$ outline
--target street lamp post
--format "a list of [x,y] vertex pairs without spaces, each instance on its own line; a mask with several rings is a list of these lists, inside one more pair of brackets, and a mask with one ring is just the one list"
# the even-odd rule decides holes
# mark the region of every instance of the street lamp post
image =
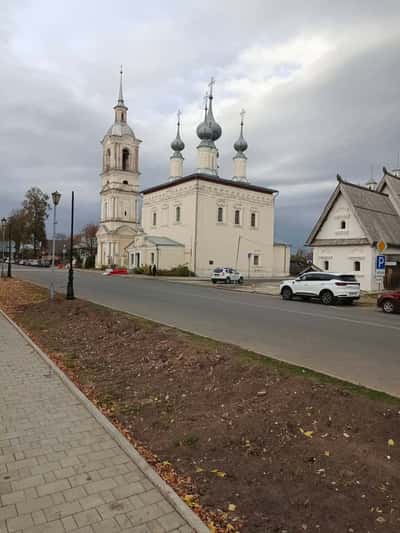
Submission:
[[8,266],[8,270],[7,277],[10,278],[12,277],[11,256],[12,258],[12,233],[11,231],[12,227],[10,219],[9,218],[8,225],[8,252],[9,257]]
[[67,293],[66,298],[70,300],[75,298],[74,294],[73,279],[73,238],[74,216],[74,191],[72,191],[71,210],[71,223],[70,246],[70,265],[68,275]]
[[59,203],[61,198],[61,194],[57,191],[52,193],[52,199],[54,207],[53,214],[53,230],[52,251],[51,274],[50,295],[50,299],[54,299],[55,295],[54,270],[55,264],[55,248],[56,226],[57,223],[56,218],[56,208]]
[[5,232],[7,221],[5,217],[4,216],[1,220],[2,238],[2,258],[1,277],[3,279],[5,279],[5,267],[4,269],[5,263]]

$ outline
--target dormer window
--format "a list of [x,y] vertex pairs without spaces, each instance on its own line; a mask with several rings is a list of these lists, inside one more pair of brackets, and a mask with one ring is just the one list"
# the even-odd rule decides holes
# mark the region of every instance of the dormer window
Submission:
[[340,223],[340,227],[342,230],[346,229],[346,221],[344,220],[343,219]]

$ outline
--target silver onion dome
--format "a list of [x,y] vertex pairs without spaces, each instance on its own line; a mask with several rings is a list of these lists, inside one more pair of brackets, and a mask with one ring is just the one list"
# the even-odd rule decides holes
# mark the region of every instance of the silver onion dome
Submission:
[[244,116],[245,112],[243,109],[240,114],[241,114],[240,134],[239,137],[234,144],[234,148],[237,152],[242,153],[246,151],[248,147],[248,144],[243,135]]
[[208,119],[208,110],[207,106],[208,94],[206,94],[204,100],[205,104],[204,113],[204,119],[197,127],[196,132],[198,137],[203,141],[211,141],[213,136],[213,133],[211,127],[209,126]]
[[175,138],[170,145],[173,151],[178,152],[182,151],[185,147],[185,145],[180,135],[180,117],[181,113],[182,112],[178,111],[177,116],[178,116],[177,129],[177,133]]
[[221,126],[217,123],[213,115],[212,104],[213,97],[212,92],[212,84],[210,84],[211,86],[209,97],[209,105],[208,109],[207,118],[208,125],[210,128],[212,132],[212,140],[214,141],[218,140],[221,136],[222,134],[222,130]]

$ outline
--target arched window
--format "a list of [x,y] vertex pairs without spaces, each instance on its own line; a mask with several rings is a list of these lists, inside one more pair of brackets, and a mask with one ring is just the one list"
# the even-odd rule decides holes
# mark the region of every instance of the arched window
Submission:
[[324,270],[327,271],[329,270],[329,261],[325,260],[327,261],[324,261]]
[[154,212],[152,214],[152,225],[155,226],[157,225],[157,214],[158,213]]
[[121,114],[121,121],[124,121],[125,120],[125,116],[123,111]]
[[128,185],[128,181],[127,180],[123,180],[123,182],[121,183]]
[[354,263],[353,267],[354,271],[359,272],[361,271],[361,265],[360,261],[354,261]]
[[109,170],[110,168],[111,152],[111,150],[109,149],[107,149],[106,154],[106,159],[105,164],[106,170]]
[[340,224],[341,229],[346,229],[346,221],[344,220],[342,220]]
[[240,225],[240,210],[235,210],[234,219],[235,226],[236,225]]
[[251,227],[256,227],[256,213],[252,212],[254,213],[251,213]]
[[122,170],[128,170],[129,166],[129,150],[126,148],[124,148],[122,152]]
[[218,222],[222,223],[223,221],[223,207],[218,207],[217,216],[217,222]]
[[181,208],[180,206],[176,206],[175,214],[176,216],[175,218],[176,222],[180,222],[181,220]]
[[105,201],[104,204],[104,219],[107,219],[107,201]]

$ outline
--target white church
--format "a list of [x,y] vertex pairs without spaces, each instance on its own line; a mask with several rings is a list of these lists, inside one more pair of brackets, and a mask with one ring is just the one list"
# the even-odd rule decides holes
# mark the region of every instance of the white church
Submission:
[[122,70],[118,100],[114,107],[115,119],[102,141],[103,157],[101,180],[101,219],[97,237],[98,241],[97,268],[113,265],[135,268],[154,265],[160,270],[185,265],[198,276],[209,276],[214,268],[228,266],[255,277],[281,277],[289,274],[290,250],[288,245],[274,242],[274,223],[276,190],[251,184],[247,177],[247,143],[243,135],[243,113],[241,114],[240,135],[234,145],[233,178],[221,178],[218,173],[218,150],[215,143],[222,135],[222,130],[213,115],[213,79],[205,103],[204,118],[196,130],[199,141],[197,148],[197,169],[189,174],[184,175],[182,151],[185,147],[180,131],[180,113],[178,117],[176,137],[171,144],[170,176],[164,183],[140,191],[139,148],[141,143],[127,122],[127,108],[122,95]]

